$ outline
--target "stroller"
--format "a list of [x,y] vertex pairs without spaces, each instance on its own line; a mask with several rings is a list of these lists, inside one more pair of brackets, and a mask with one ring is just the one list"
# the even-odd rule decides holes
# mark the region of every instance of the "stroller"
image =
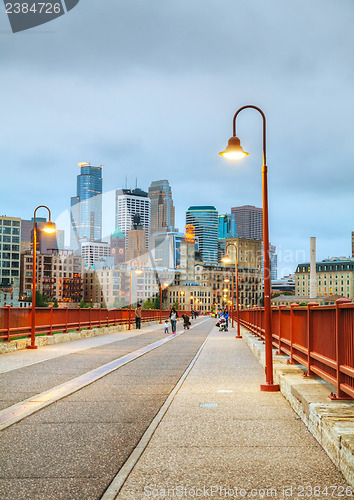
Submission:
[[184,323],[183,325],[184,329],[189,329],[191,324],[190,319],[189,321],[189,316],[185,314],[182,315],[182,316]]
[[220,317],[219,321],[217,322],[215,326],[219,327],[219,331],[226,332],[228,331],[226,319],[224,317]]

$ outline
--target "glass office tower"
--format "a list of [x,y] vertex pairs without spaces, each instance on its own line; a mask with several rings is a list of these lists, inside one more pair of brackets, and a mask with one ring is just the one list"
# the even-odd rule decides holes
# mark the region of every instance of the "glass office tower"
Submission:
[[102,235],[102,166],[96,167],[92,166],[88,163],[78,163],[81,168],[81,173],[77,177],[77,196],[71,198],[71,248],[78,248],[81,241],[101,241]]
[[190,206],[186,213],[186,225],[193,225],[195,229],[195,234],[198,238],[199,242],[199,250],[203,262],[214,263],[218,263],[218,212],[214,206]]

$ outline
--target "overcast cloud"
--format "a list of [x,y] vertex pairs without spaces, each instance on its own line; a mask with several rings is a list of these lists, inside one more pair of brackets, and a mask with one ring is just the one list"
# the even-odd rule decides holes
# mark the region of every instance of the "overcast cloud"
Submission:
[[[267,115],[271,242],[280,248],[281,269],[296,266],[296,251],[305,250],[308,259],[309,236],[318,237],[318,259],[329,256],[350,254],[350,234],[353,229],[354,140],[354,85],[354,3],[349,0],[334,1],[320,0],[291,2],[282,0],[181,0],[81,0],[78,6],[64,16],[39,28],[12,35],[3,5],[0,18],[1,68],[3,89],[1,110],[2,124],[1,145],[3,172],[1,187],[1,213],[30,219],[37,204],[48,203],[56,216],[69,207],[70,199],[75,193],[80,160],[103,165],[104,191],[123,186],[127,174],[129,186],[134,186],[136,176],[140,187],[146,190],[153,179],[168,178],[172,187],[178,226],[183,229],[186,208],[192,204],[214,204],[221,213],[229,212],[232,206],[247,204],[261,205],[261,120],[255,111],[245,111],[239,116],[238,134],[250,156],[241,163],[228,163],[218,156],[232,133],[232,116],[238,107],[249,103],[260,106]],[[290,249],[294,256],[289,265],[284,256]]]

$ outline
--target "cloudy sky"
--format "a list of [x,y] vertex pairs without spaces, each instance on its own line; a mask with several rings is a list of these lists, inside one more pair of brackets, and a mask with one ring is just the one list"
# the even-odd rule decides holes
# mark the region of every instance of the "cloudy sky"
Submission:
[[214,204],[220,213],[230,212],[230,207],[245,204],[261,206],[261,119],[255,111],[245,110],[239,117],[238,134],[250,156],[241,162],[230,163],[218,156],[232,133],[232,117],[237,108],[249,103],[260,106],[267,116],[270,218],[270,238],[280,254],[280,275],[309,257],[309,236],[317,236],[317,259],[338,255],[350,256],[350,237],[353,229],[354,143],[354,3],[350,0],[298,0],[294,2],[278,0],[82,0],[70,13],[39,28],[13,34],[2,4],[0,20],[2,95],[1,111],[2,127],[1,141],[2,173],[0,206],[2,214],[30,218],[37,204],[50,204],[55,218],[68,208],[76,189],[77,162],[85,161],[104,165],[104,191],[110,191],[124,185],[126,175],[129,185],[147,189],[152,179],[168,178],[172,187],[178,228],[185,226],[185,210],[192,204]]

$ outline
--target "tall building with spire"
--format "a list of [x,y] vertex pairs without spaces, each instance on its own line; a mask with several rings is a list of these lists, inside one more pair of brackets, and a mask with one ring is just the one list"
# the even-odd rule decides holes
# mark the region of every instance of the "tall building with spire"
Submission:
[[175,231],[175,209],[172,197],[172,191],[170,186],[168,180],[158,180],[152,182],[148,191],[148,196],[151,201],[151,228],[150,230],[151,234],[165,232],[171,232]]
[[82,241],[101,241],[102,235],[102,166],[97,167],[91,166],[88,162],[79,163],[81,171],[77,178],[77,195],[71,198],[71,247],[76,250]]

